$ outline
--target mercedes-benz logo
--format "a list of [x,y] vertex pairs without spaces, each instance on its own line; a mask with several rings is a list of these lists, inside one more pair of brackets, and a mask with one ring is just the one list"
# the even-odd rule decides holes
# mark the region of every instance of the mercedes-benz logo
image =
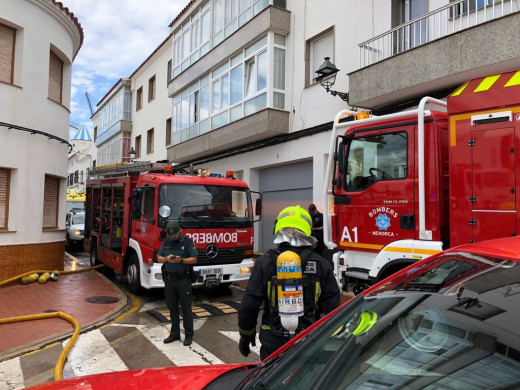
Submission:
[[214,258],[216,257],[218,253],[218,249],[217,245],[213,244],[211,244],[206,247],[206,255],[210,258]]

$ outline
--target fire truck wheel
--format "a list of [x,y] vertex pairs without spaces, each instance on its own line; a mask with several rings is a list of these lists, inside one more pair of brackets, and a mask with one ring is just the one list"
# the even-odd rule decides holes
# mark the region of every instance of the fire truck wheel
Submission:
[[100,264],[100,262],[97,256],[97,246],[95,241],[92,242],[92,243],[90,255],[90,264],[91,266],[95,266]]
[[129,291],[136,295],[140,293],[141,289],[140,277],[140,273],[139,262],[136,254],[132,254],[129,259],[129,263],[126,274],[127,274],[127,279]]

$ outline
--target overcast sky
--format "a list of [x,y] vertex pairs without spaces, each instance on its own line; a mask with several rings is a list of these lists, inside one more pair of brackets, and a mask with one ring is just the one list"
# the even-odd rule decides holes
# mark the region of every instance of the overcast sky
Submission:
[[57,0],[62,2],[78,19],[83,28],[84,41],[73,63],[72,70],[71,121],[92,129],[91,116],[85,93],[89,93],[94,110],[97,103],[120,78],[130,76],[137,68],[169,34],[169,25],[189,2],[188,0]]

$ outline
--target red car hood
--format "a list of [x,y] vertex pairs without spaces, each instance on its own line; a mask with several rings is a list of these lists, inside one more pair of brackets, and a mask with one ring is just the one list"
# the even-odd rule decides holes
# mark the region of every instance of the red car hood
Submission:
[[48,383],[29,388],[33,390],[122,390],[162,390],[173,389],[177,390],[188,389],[192,390],[201,389],[219,376],[229,371],[242,368],[247,369],[252,364],[228,364],[224,365],[185,366],[136,370],[106,373],[67,379]]

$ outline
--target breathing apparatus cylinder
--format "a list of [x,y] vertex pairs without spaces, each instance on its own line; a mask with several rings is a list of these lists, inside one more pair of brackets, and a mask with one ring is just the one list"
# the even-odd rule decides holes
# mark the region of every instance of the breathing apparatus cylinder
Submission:
[[282,326],[288,331],[291,337],[293,337],[298,326],[298,318],[304,315],[303,286],[301,259],[297,253],[290,251],[286,251],[277,256],[278,309]]

